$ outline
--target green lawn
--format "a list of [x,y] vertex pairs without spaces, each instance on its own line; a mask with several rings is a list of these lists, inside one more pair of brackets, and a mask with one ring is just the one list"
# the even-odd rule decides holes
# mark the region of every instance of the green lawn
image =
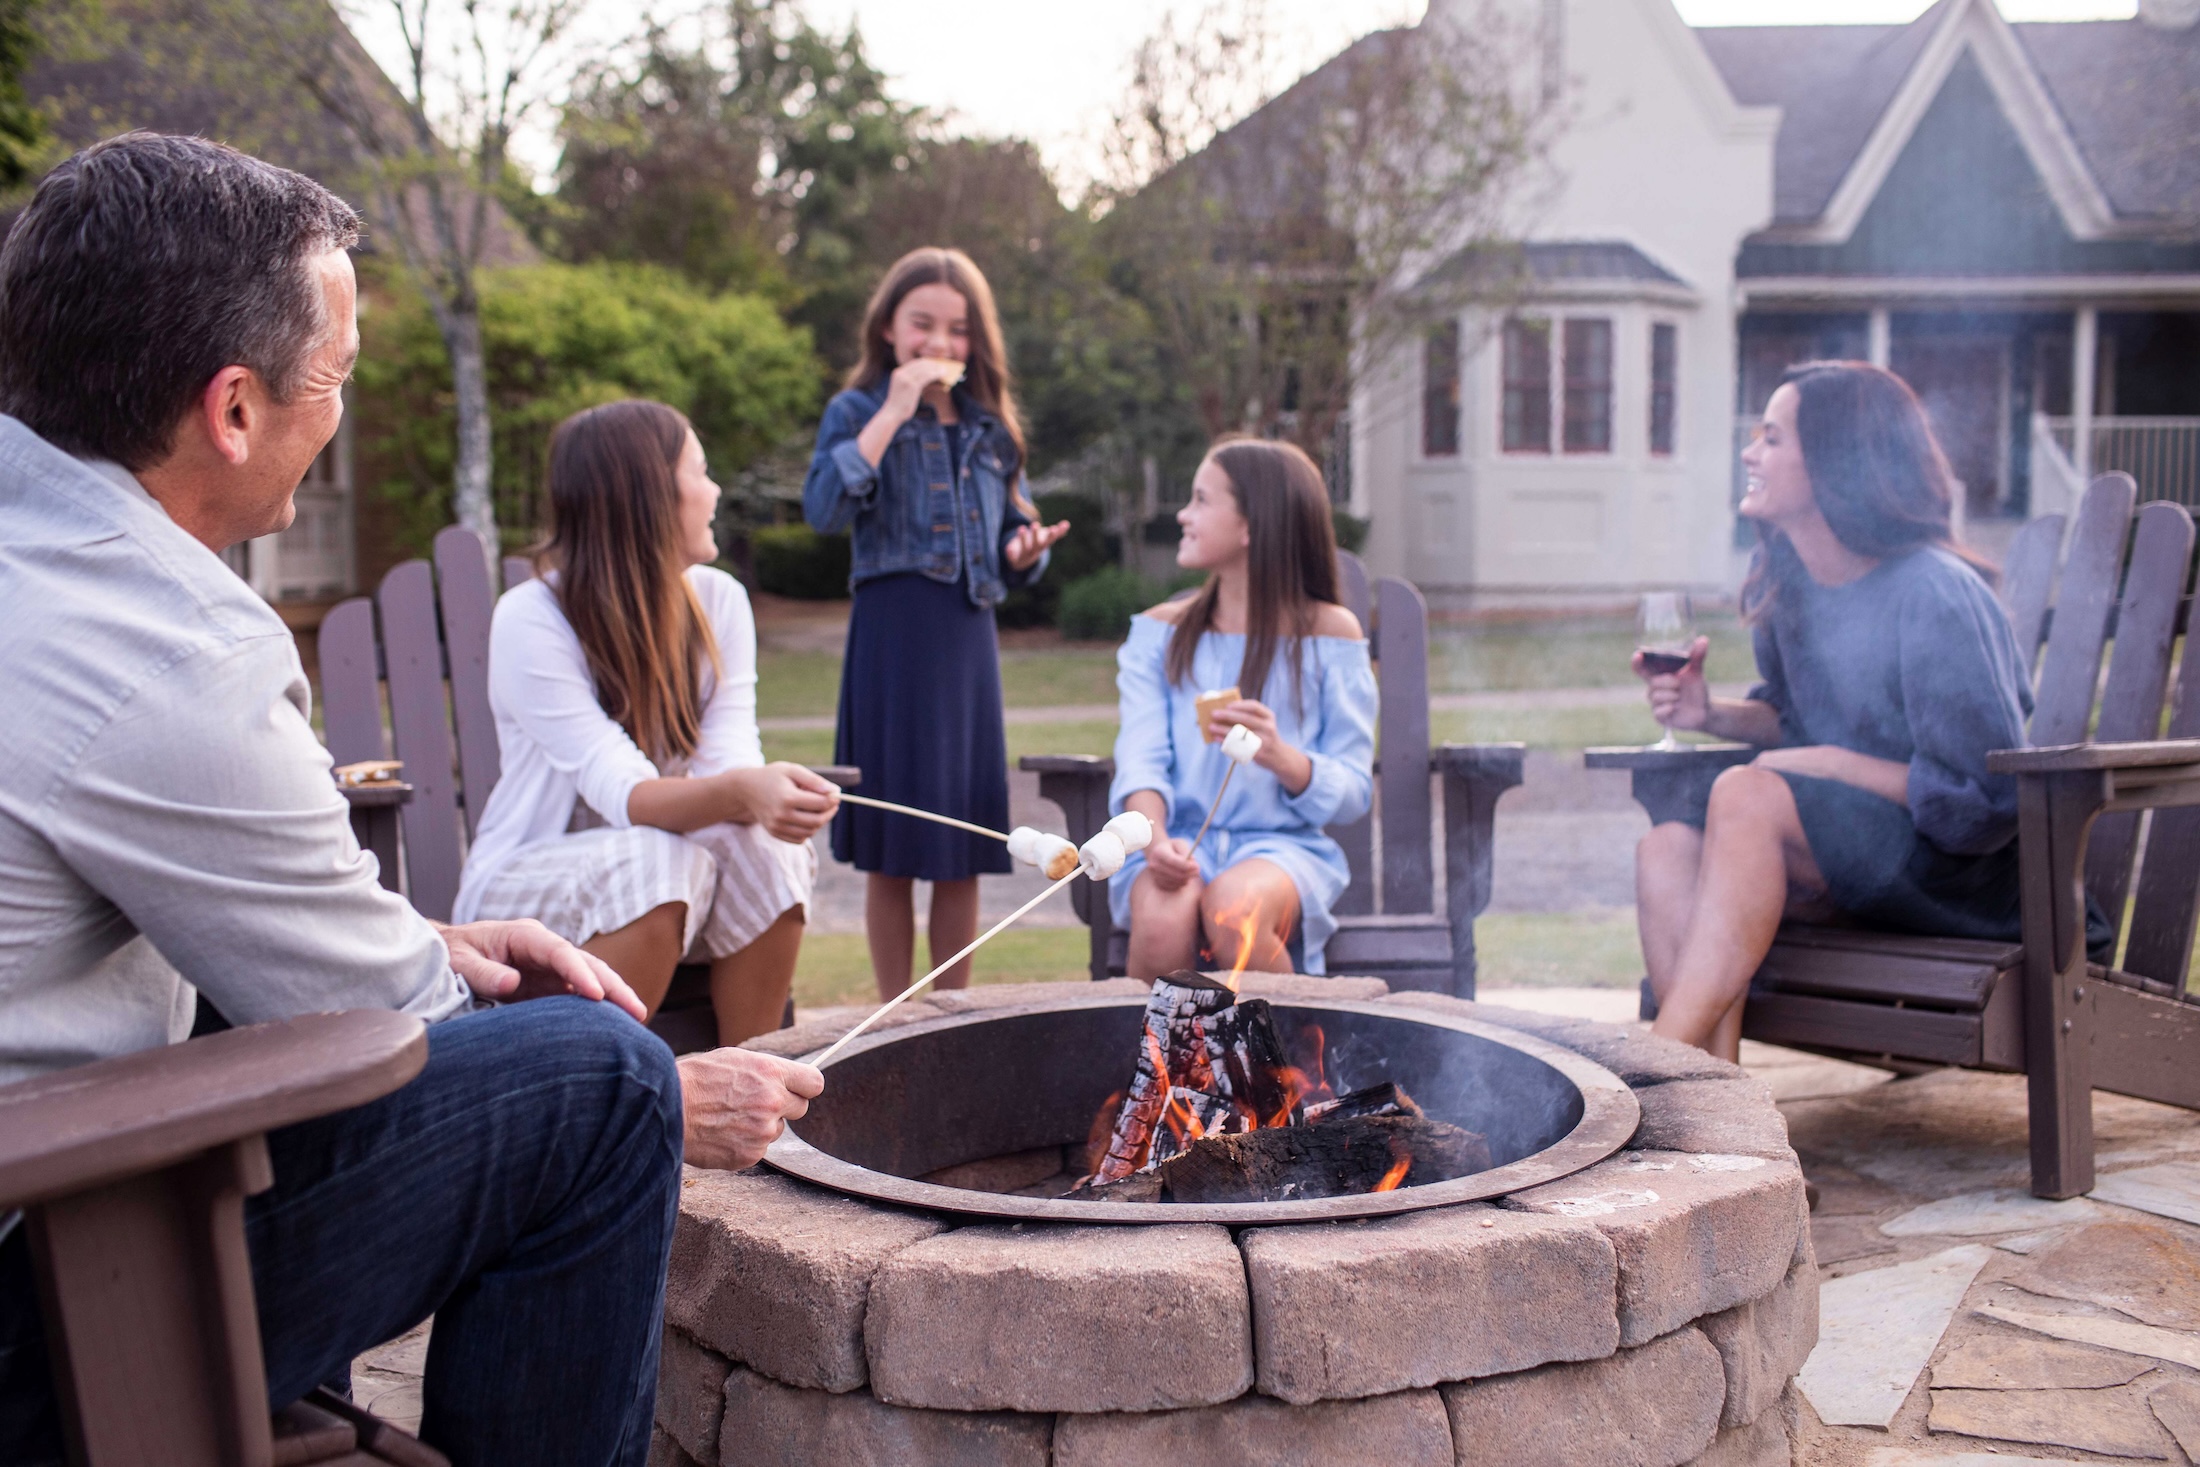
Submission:
[[[1431,740],[1435,743],[1523,742],[1537,748],[1571,750],[1602,745],[1644,745],[1657,739],[1661,733],[1645,705],[1632,703],[1619,706],[1594,704],[1507,710],[1436,710],[1431,713]],[[1694,735],[1682,734],[1684,742],[1700,742]]]
[[[1004,704],[1012,708],[1111,703],[1116,700],[1114,649],[1077,646],[1058,650],[1005,652],[1001,658]],[[824,652],[765,651],[759,653],[758,713],[760,717],[830,716],[836,712],[841,663],[840,655]]]
[[[1433,691],[1453,692],[1625,685],[1633,680],[1629,661],[1637,639],[1631,620],[1607,616],[1432,627],[1429,674]],[[1754,662],[1748,632],[1729,614],[1703,617],[1699,627],[1711,640],[1708,667],[1714,681],[1739,682],[1754,678]]]
[[[1027,754],[1087,754],[1103,756],[1111,755],[1117,728],[1115,720],[1033,724],[1010,724],[1006,729],[1009,759],[1012,769],[1016,760]],[[829,762],[833,751],[834,733],[828,729],[811,730],[765,730],[761,736],[766,759],[818,764]]]
[[[1631,909],[1560,914],[1506,914],[1485,916],[1475,924],[1482,985],[1488,987],[1628,987],[1640,980],[1641,968]],[[1088,938],[1084,928],[1013,928],[981,949],[974,960],[976,984],[1076,980],[1087,978]],[[811,934],[805,938],[794,987],[798,1007],[869,1001],[875,996],[865,938],[859,934]],[[931,966],[921,943],[917,959],[920,972]]]

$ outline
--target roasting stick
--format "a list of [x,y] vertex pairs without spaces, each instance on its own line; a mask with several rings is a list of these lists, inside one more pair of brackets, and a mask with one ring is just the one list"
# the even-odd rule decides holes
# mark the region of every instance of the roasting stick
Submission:
[[928,973],[876,1010],[827,1048],[812,1064],[821,1069],[842,1049],[885,1015],[932,983],[937,978],[1081,874],[1083,867],[1071,871]]
[[1234,724],[1221,743],[1221,750],[1229,760],[1224,778],[1201,826],[1190,845],[1194,855],[1220,807],[1236,768],[1253,760],[1262,746],[1262,739],[1242,724]]
[[943,815],[891,802],[841,791],[838,796],[841,801],[919,818],[1005,842],[1010,838],[1007,834],[985,827]]

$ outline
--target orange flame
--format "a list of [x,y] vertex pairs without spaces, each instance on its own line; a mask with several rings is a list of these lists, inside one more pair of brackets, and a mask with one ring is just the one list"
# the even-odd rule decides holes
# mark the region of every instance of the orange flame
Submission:
[[1401,1184],[1411,1167],[1412,1158],[1408,1155],[1396,1160],[1385,1174],[1371,1190],[1379,1193],[1394,1190]]
[[1239,912],[1218,914],[1216,925],[1235,934],[1238,939],[1237,951],[1232,967],[1225,973],[1213,975],[1234,993],[1240,991],[1242,974],[1246,971],[1254,949],[1258,928],[1258,908],[1256,904],[1249,904]]

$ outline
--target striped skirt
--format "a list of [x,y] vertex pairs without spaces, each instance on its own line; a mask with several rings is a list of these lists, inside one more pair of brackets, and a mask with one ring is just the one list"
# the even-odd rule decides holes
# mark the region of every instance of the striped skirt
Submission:
[[757,826],[721,823],[682,835],[649,826],[597,827],[538,841],[515,854],[484,888],[477,915],[483,919],[533,918],[576,945],[628,926],[661,905],[684,902],[687,961],[705,962],[744,950],[790,908],[807,908],[816,875],[818,858],[812,845],[784,843]]

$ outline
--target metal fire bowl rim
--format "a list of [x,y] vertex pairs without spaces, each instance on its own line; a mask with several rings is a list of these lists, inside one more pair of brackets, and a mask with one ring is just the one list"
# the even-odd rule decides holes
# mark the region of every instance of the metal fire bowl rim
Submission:
[[[1399,1214],[1500,1197],[1562,1178],[1595,1164],[1626,1146],[1640,1124],[1640,1104],[1629,1086],[1611,1071],[1574,1051],[1503,1025],[1418,1007],[1366,1001],[1262,995],[1278,1008],[1354,1014],[1431,1025],[1505,1045],[1543,1062],[1569,1079],[1584,1097],[1583,1115],[1569,1133],[1532,1155],[1472,1176],[1378,1193],[1292,1201],[1207,1204],[1088,1202],[998,1194],[926,1183],[860,1167],[813,1147],[788,1128],[769,1148],[764,1161],[780,1172],[853,1196],[930,1211],[1007,1220],[1116,1225],[1309,1223]],[[873,1032],[850,1044],[836,1060],[953,1028],[1027,1015],[1111,1007],[1144,1009],[1146,998],[1095,995],[975,1010]]]

